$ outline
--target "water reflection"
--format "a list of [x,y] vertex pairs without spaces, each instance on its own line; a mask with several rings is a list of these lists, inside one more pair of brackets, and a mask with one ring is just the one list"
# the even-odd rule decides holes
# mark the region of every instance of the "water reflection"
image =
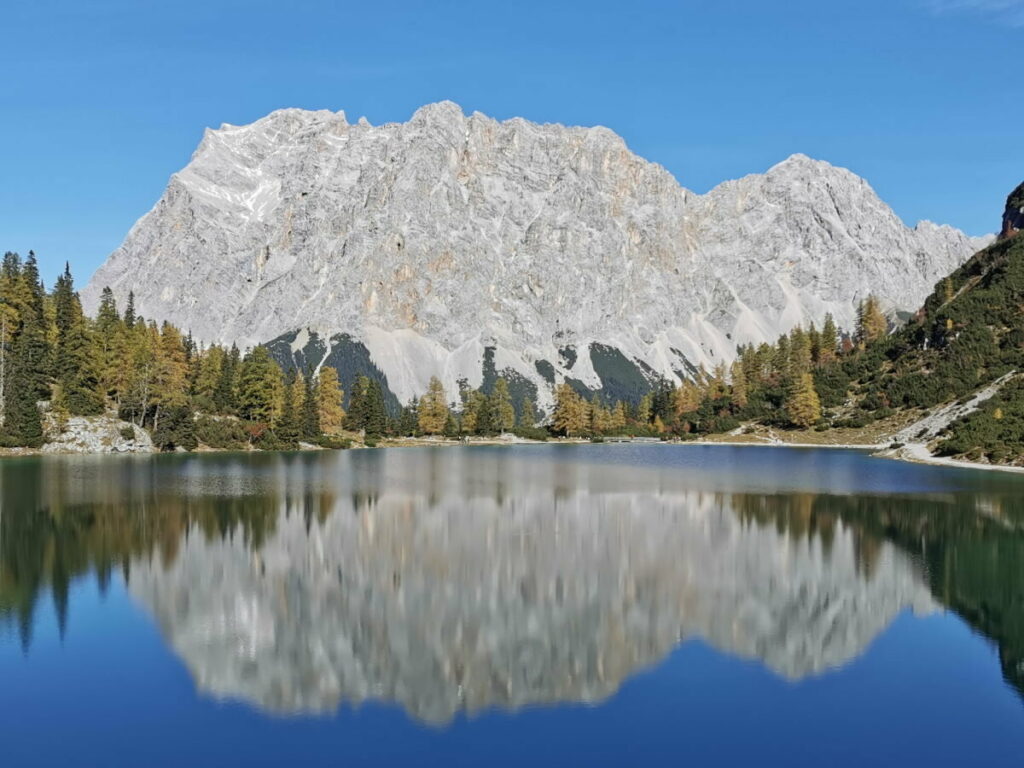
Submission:
[[[929,494],[830,493],[829,482],[811,490],[767,488],[763,466],[693,468],[693,452],[658,452],[658,462],[601,449],[564,454],[526,447],[518,450],[406,450],[329,454],[0,462],[0,610],[18,625],[27,648],[40,591],[50,588],[62,627],[66,626],[68,585],[76,575],[95,569],[102,582],[121,571],[136,599],[150,611],[202,690],[282,714],[324,712],[371,699],[397,703],[416,718],[442,724],[460,713],[564,701],[600,702],[638,670],[657,662],[688,637],[699,636],[721,651],[752,659],[793,680],[854,660],[903,609],[924,612],[946,605],[998,642],[1005,677],[1024,691],[1024,538],[1020,531],[1020,486],[967,490],[938,482]],[[829,476],[855,477],[868,459],[836,455]]]

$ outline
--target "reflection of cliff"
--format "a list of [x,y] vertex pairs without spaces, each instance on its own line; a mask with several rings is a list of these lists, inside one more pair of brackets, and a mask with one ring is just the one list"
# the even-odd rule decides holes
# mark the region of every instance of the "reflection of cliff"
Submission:
[[[137,460],[37,459],[0,461],[0,633],[16,622],[27,650],[42,594],[51,593],[61,626],[77,617],[68,586],[82,574],[95,573],[101,585],[124,576],[160,618],[168,637],[205,689],[281,711],[313,711],[371,698],[400,702],[418,716],[444,720],[455,712],[554,700],[595,700],[613,691],[630,673],[662,658],[682,637],[699,634],[721,649],[755,658],[790,678],[810,674],[854,657],[902,605],[927,603],[920,580],[926,578],[934,597],[996,643],[1006,678],[1024,693],[1024,499],[1017,484],[978,481],[977,487],[891,496],[858,494],[844,463],[826,466],[818,486],[850,489],[844,496],[770,491],[762,464],[742,473],[726,464],[693,465],[666,447],[644,452],[642,465],[614,447],[550,450],[544,448],[190,456]],[[749,492],[722,496],[737,485]]]
[[478,494],[455,493],[442,482],[431,492],[386,490],[373,500],[339,502],[323,524],[309,526],[300,515],[287,516],[256,553],[239,541],[189,537],[169,568],[154,560],[132,564],[131,591],[155,613],[169,641],[186,662],[203,690],[279,712],[331,711],[341,703],[375,699],[398,703],[415,717],[442,723],[460,712],[559,701],[597,701],[610,695],[632,673],[663,658],[680,640],[698,635],[720,650],[762,661],[779,674],[798,679],[854,659],[903,608],[928,609],[933,603],[920,575],[897,549],[881,544],[869,575],[860,565],[854,535],[840,523],[827,548],[819,537],[798,542],[771,527],[742,522],[723,495],[645,490],[624,478],[602,480],[622,491],[560,490],[538,478],[522,476],[499,496],[486,477],[474,481]]

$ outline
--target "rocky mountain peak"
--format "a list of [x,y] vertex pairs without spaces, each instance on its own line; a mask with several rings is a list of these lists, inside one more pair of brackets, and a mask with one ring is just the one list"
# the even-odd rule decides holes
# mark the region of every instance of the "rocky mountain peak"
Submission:
[[914,309],[936,282],[974,252],[976,244],[953,228],[907,227],[855,173],[797,154],[761,174],[723,183],[704,196],[687,191],[663,167],[636,156],[612,130],[493,119],[444,101],[420,108],[408,123],[350,124],[343,113],[282,109],[248,125],[208,131],[188,166],[174,176],[162,199],[132,230],[82,294],[91,309],[107,284],[122,303],[131,290],[143,315],[171,320],[201,339],[249,345],[279,338],[320,338],[315,364],[338,364],[336,336],[356,343],[400,401],[421,394],[434,374],[453,392],[460,377],[480,386],[487,368],[519,380],[546,405],[553,385],[566,376],[589,388],[630,396],[661,379],[674,379],[733,358],[737,344],[770,341],[797,323],[819,322],[830,311],[841,326],[852,327],[857,300],[872,292],[896,309]]

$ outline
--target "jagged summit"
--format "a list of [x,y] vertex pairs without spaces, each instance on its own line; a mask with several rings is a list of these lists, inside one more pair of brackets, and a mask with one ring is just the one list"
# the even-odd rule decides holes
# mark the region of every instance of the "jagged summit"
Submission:
[[665,168],[636,156],[613,131],[468,115],[452,101],[421,106],[407,123],[350,124],[343,112],[280,110],[251,124],[208,131],[187,167],[173,176],[162,198],[103,265],[82,296],[92,309],[104,284],[122,301],[133,290],[140,312],[188,327],[200,339],[254,344],[285,336],[296,349],[317,338],[306,359],[316,365],[333,354],[343,334],[377,370],[400,401],[421,393],[434,374],[453,392],[459,377],[480,385],[487,366],[520,380],[544,401],[553,383],[567,375],[586,387],[636,391],[660,377],[673,378],[731,358],[738,343],[769,341],[799,322],[819,321],[830,311],[842,326],[852,326],[856,301],[873,291],[894,309],[914,309],[934,284],[973,253],[976,244],[955,229],[926,226],[907,228],[863,180],[846,170],[797,154],[764,173],[721,184],[703,196],[686,190]]

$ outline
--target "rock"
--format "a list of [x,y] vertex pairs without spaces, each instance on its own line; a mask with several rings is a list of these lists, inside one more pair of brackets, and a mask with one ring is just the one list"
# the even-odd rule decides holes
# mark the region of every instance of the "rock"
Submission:
[[[68,418],[62,432],[43,445],[42,452],[47,453],[81,453],[85,454],[108,453],[151,453],[156,451],[148,432],[132,424],[110,416],[98,416],[96,417],[72,417]],[[53,434],[56,430],[55,422],[52,416],[48,416],[48,433]],[[133,435],[131,439],[126,438],[123,433],[130,429]]]
[[[318,365],[344,340],[347,355],[365,355],[401,404],[425,391],[433,374],[454,394],[460,376],[480,386],[488,353],[497,372],[519,376],[537,390],[541,407],[549,406],[552,387],[567,375],[596,390],[609,385],[594,361],[597,348],[634,367],[632,390],[661,377],[674,380],[733,358],[737,344],[772,341],[798,323],[818,322],[830,311],[842,327],[853,328],[857,301],[874,292],[888,309],[914,311],[938,280],[962,263],[982,244],[951,228],[925,222],[908,229],[863,179],[846,170],[798,154],[764,173],[725,183],[702,196],[683,188],[663,167],[637,157],[612,130],[494,120],[447,102],[422,107],[407,124],[350,124],[342,112],[283,109],[249,125],[208,130],[187,167],[175,174],[155,207],[139,221],[82,293],[86,309],[94,311],[104,285],[123,303],[131,290],[142,315],[172,321],[206,342],[264,343],[290,333],[295,350],[314,332],[323,343]],[[580,350],[568,366],[565,350]]]
[[1024,229],[1024,183],[1021,183],[1008,197],[1002,221],[1002,226],[999,238],[1004,239],[1014,236]]

